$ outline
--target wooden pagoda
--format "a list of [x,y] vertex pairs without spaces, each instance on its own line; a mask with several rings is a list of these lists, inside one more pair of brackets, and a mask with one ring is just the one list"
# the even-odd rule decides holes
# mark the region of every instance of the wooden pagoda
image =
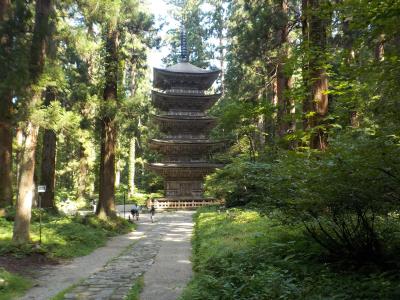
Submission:
[[209,162],[210,155],[223,147],[224,143],[210,140],[209,133],[216,124],[215,118],[207,116],[206,112],[219,98],[222,94],[211,94],[207,93],[219,75],[220,70],[207,70],[196,67],[188,62],[185,33],[181,33],[181,62],[165,69],[154,68],[153,77],[152,103],[160,113],[152,117],[162,133],[162,137],[150,140],[150,148],[162,155],[162,162],[149,164],[148,168],[164,177],[165,194],[163,198],[153,199],[152,203],[157,208],[192,208],[217,203],[216,199],[205,198],[203,194],[203,185],[204,177],[222,165]]

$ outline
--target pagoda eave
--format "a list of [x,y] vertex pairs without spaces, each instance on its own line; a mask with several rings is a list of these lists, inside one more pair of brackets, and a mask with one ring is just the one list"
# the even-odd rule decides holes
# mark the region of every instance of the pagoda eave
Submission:
[[211,117],[199,116],[165,115],[153,115],[153,119],[159,127],[162,132],[178,133],[196,133],[194,132],[202,133],[206,133],[216,126],[216,118]]
[[215,104],[218,99],[223,95],[221,94],[204,95],[196,94],[191,95],[185,94],[169,94],[156,91],[152,90],[152,102],[155,107],[163,111],[175,110],[190,111],[199,111],[203,112],[207,110]]
[[187,68],[185,63],[183,67],[174,69],[170,68],[164,69],[154,68],[154,73],[153,85],[154,87],[162,90],[166,90],[174,88],[194,89],[201,90],[206,90],[210,88],[215,80],[217,79],[220,73],[220,70],[211,71],[205,70],[199,72],[197,67],[197,69]]
[[211,153],[223,148],[226,142],[227,141],[212,141],[203,139],[193,140],[195,139],[183,140],[172,140],[150,139],[150,148],[157,151],[162,154],[173,154],[175,155],[180,154],[184,155],[191,154],[206,154]]
[[147,165],[148,169],[155,172],[161,176],[165,178],[170,180],[172,179],[176,180],[181,179],[181,180],[188,179],[192,180],[195,179],[203,179],[207,175],[215,171],[215,169],[223,167],[224,166],[220,164],[204,163],[152,163]]

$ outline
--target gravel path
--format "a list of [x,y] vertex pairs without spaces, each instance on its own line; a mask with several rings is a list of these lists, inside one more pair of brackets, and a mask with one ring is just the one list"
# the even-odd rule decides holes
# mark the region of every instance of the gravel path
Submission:
[[[38,299],[42,300],[49,299],[66,288],[75,285],[74,289],[65,295],[65,299],[123,299],[128,293],[136,278],[144,274],[145,286],[142,299],[160,300],[176,299],[191,276],[191,265],[189,260],[190,250],[190,238],[192,227],[192,213],[185,211],[180,212],[157,214],[155,223],[150,223],[147,216],[142,216],[136,231],[125,235],[112,238],[106,246],[98,249],[88,256],[77,258],[66,264],[50,267],[40,272],[37,281],[38,285],[33,288],[21,299],[26,300]],[[157,293],[162,289],[163,293]]]

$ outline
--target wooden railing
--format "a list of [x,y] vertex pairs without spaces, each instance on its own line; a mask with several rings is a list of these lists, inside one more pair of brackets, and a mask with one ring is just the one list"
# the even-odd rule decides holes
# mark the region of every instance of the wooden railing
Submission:
[[154,200],[150,200],[148,204],[149,206],[153,205],[157,209],[189,209],[196,208],[209,205],[219,205],[223,204],[223,202],[219,200],[213,199],[192,199],[182,200],[156,199],[152,199]]

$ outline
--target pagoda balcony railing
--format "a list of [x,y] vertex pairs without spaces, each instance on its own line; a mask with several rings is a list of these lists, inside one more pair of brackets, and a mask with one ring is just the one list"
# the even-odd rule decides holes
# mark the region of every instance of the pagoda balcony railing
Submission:
[[201,116],[206,116],[204,112],[199,111],[195,111],[175,110],[169,110],[166,115],[171,116],[198,116],[203,117]]
[[181,94],[190,95],[205,95],[205,91],[203,90],[194,89],[172,88],[174,89],[169,89],[164,91],[165,93],[172,94],[183,95]]
[[185,140],[189,139],[202,140],[207,140],[208,136],[208,134],[202,133],[167,133],[162,135],[162,138],[166,139],[175,140]]

